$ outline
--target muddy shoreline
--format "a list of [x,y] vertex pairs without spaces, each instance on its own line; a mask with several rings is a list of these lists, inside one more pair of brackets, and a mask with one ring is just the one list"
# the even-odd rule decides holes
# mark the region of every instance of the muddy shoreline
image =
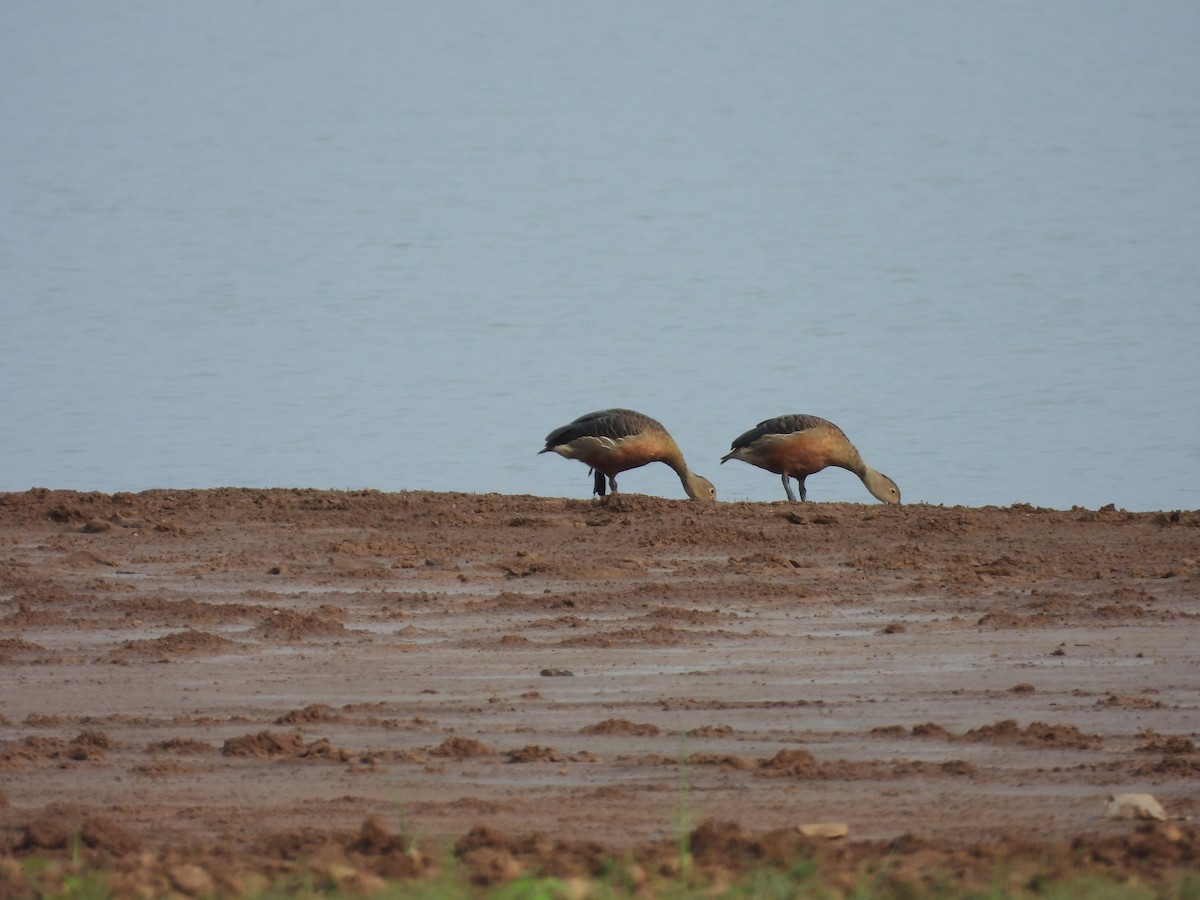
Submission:
[[1173,821],[1149,826],[1175,865],[1195,865],[1200,789],[1200,512],[781,503],[692,503],[629,494],[594,500],[491,495],[223,489],[111,495],[47,490],[0,494],[0,811],[7,856],[54,855],[91,822],[90,852],[140,860],[242,858],[230,871],[285,864],[289,845],[342,847],[364,842],[364,822],[432,849],[475,838],[499,873],[552,858],[523,859],[512,835],[549,834],[600,857],[672,840],[677,829],[715,819],[731,835],[793,834],[801,823],[845,823],[850,833],[838,847],[894,846],[902,839],[951,855],[971,846],[1045,843],[1120,846],[1148,839],[1145,826],[1101,817],[1109,794],[1144,790],[1162,801]]

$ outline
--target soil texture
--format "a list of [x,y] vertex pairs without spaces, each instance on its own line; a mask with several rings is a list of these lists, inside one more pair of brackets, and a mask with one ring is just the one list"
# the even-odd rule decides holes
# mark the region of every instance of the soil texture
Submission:
[[[22,858],[87,854],[129,892],[235,893],[301,864],[367,891],[382,878],[426,875],[451,853],[486,883],[531,869],[587,879],[614,857],[648,873],[678,864],[677,835],[688,832],[696,865],[727,868],[818,852],[836,869],[886,857],[893,873],[975,869],[993,878],[996,858],[1036,860],[1121,874],[1198,868],[1200,797],[1200,512],[1129,513],[1119,510],[687,502],[624,494],[596,500],[490,495],[227,489],[106,495],[42,489],[0,496],[0,893]],[[1150,792],[1166,808],[1166,821],[1104,818],[1110,794]]]

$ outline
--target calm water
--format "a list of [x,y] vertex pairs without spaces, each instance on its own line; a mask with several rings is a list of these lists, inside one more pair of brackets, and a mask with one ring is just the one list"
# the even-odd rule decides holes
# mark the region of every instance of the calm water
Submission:
[[[725,500],[782,500],[778,478],[740,463],[716,466],[734,436],[768,415],[807,411],[836,420],[911,502],[1200,508],[1200,3],[1180,2],[823,3],[603,2],[213,2],[187,5],[119,2],[4,4],[0,14],[0,491],[45,486],[111,491],[222,485],[492,491],[588,497],[591,483],[582,464],[535,454],[550,429],[590,409],[625,404],[660,417]],[[811,499],[872,501],[854,476],[836,469],[809,479]],[[624,490],[684,496],[673,473],[658,465],[623,476]]]

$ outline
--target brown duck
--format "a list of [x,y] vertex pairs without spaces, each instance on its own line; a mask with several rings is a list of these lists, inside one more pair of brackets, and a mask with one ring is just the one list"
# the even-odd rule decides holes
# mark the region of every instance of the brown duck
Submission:
[[801,502],[806,500],[805,478],[830,466],[842,467],[856,474],[874,497],[886,503],[900,504],[900,489],[891,479],[866,465],[858,451],[838,426],[827,420],[812,415],[790,414],[766,420],[735,439],[730,452],[721,459],[722,464],[731,459],[738,459],[780,475],[789,501],[797,500],[788,478],[796,478]]
[[594,495],[605,496],[606,482],[614,494],[618,492],[616,476],[622,472],[656,462],[663,462],[677,473],[688,497],[692,499],[715,499],[715,489],[707,479],[690,471],[676,442],[659,422],[639,412],[617,408],[588,413],[551,432],[546,439],[546,445],[539,453],[554,452],[568,459],[577,459],[589,465],[594,476]]

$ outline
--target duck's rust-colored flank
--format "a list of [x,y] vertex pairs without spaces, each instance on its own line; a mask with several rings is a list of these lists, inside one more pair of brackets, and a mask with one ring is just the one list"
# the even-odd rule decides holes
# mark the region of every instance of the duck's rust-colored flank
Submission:
[[802,414],[789,414],[766,420],[735,439],[730,452],[721,459],[722,464],[730,459],[738,459],[780,475],[789,500],[797,501],[788,478],[795,478],[799,484],[800,501],[807,500],[805,478],[830,466],[842,467],[856,474],[874,497],[886,503],[900,504],[900,489],[891,479],[866,465],[858,451],[838,426],[820,417]]
[[618,492],[616,476],[622,472],[654,462],[664,462],[678,474],[687,496],[692,499],[715,499],[715,489],[708,480],[690,471],[678,446],[661,423],[641,413],[627,409],[616,408],[589,413],[551,432],[546,439],[546,446],[538,453],[553,452],[570,459],[577,459],[589,465],[594,475],[594,494],[604,496],[607,484],[614,494]]

